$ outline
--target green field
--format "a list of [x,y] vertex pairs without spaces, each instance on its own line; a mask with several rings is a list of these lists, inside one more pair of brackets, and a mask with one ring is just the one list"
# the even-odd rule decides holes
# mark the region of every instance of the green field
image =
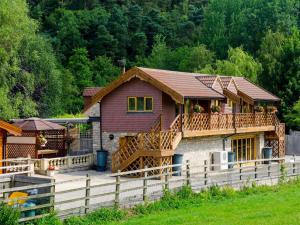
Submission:
[[163,225],[168,224],[172,225],[181,224],[193,224],[197,225],[202,224],[251,224],[255,225],[268,224],[300,224],[300,182],[290,185],[286,185],[274,190],[252,194],[239,195],[227,198],[209,200],[198,204],[192,203],[191,206],[186,206],[182,208],[170,210],[163,210],[159,212],[151,212],[150,214],[131,217],[124,220],[112,223],[108,223],[111,225],[116,224],[128,225],[155,224]]

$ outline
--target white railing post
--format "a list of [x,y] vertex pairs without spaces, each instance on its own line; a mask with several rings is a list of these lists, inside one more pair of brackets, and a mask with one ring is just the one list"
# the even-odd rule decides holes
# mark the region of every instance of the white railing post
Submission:
[[68,156],[67,159],[67,168],[72,168],[73,164],[72,166],[72,161],[73,157],[72,156]]
[[41,161],[41,170],[43,171],[47,171],[49,167],[49,163],[48,159],[44,158],[42,158]]

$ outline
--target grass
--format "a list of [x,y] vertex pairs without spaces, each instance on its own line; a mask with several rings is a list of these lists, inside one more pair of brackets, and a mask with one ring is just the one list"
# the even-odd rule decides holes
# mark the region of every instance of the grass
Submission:
[[141,215],[127,218],[117,222],[107,223],[110,225],[139,225],[143,224],[152,225],[174,225],[178,224],[187,225],[209,224],[213,225],[228,224],[241,224],[245,225],[270,224],[299,224],[300,218],[300,207],[299,203],[300,195],[300,182],[298,181],[292,184],[285,184],[278,187],[259,187],[242,191],[243,192],[234,192],[221,196],[217,195],[201,201],[200,198],[178,209],[156,210],[150,210]]

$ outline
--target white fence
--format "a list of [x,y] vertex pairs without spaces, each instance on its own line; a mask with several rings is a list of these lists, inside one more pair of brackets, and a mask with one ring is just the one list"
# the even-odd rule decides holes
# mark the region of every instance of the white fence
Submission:
[[32,174],[34,171],[33,165],[30,158],[17,158],[15,159],[8,159],[0,160],[1,165],[0,168],[1,173],[0,174],[0,179],[1,179],[8,176],[20,174]]
[[53,158],[33,159],[34,165],[34,170],[39,173],[42,173],[49,170],[60,171],[77,168],[86,167],[91,167],[93,164],[93,154],[85,154],[87,155],[71,156]]
[[46,175],[48,171],[52,171],[61,172],[72,169],[88,168],[92,166],[94,161],[93,154],[85,154],[87,155],[71,156],[52,158],[33,159],[29,158],[18,158],[2,160],[0,162],[2,162],[3,166],[0,166],[0,171],[2,171],[2,174],[0,174],[0,178],[4,176],[10,176],[16,174],[30,174],[37,173]]
[[[259,160],[234,163],[228,163],[234,168],[218,171],[211,170],[221,165],[219,164],[210,164],[206,161],[196,164],[192,164],[188,162],[178,165],[167,166],[124,172],[107,175],[105,182],[98,182],[97,177],[92,178],[88,175],[83,178],[79,178],[66,181],[57,182],[53,181],[52,183],[0,190],[0,195],[6,196],[15,191],[24,191],[31,189],[45,187],[50,187],[50,192],[48,193],[33,195],[26,198],[35,199],[48,197],[49,201],[43,204],[25,208],[20,206],[21,211],[26,211],[40,209],[45,209],[35,216],[21,218],[21,221],[27,221],[47,215],[47,209],[53,208],[57,211],[59,216],[63,218],[73,215],[82,215],[99,208],[104,207],[128,207],[137,204],[158,199],[162,196],[164,189],[175,190],[185,185],[191,186],[194,191],[199,191],[215,185],[221,186],[228,185],[237,188],[246,185],[251,185],[253,181],[259,184],[276,184],[279,179],[292,178],[300,175],[300,161],[283,162],[284,159],[272,159],[272,161],[266,160]],[[141,175],[141,177],[131,178],[127,178],[128,175]],[[3,202],[10,201],[4,197]],[[263,164],[266,162],[270,164]],[[176,168],[181,170],[174,170]]]

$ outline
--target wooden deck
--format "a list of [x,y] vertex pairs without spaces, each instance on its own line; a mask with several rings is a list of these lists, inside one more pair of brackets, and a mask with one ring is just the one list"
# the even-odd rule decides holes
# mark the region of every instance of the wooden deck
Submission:
[[214,114],[197,113],[190,115],[178,115],[173,122],[168,130],[162,130],[161,118],[155,122],[152,128],[149,132],[141,132],[133,136],[120,141],[119,148],[112,156],[112,172],[119,170],[124,172],[139,169],[146,167],[154,167],[172,164],[172,157],[178,144],[182,138],[193,137],[211,136],[216,135],[229,135],[246,133],[265,132],[265,137],[267,144],[273,148],[273,157],[280,157],[284,156],[284,137],[285,131],[284,124],[281,124],[274,113],[249,113],[227,114]]
[[183,115],[183,137],[199,137],[203,136],[224,135],[229,135],[237,133],[251,133],[256,132],[275,131],[276,114],[272,113],[249,113],[227,114],[210,114],[198,113],[200,114]]

